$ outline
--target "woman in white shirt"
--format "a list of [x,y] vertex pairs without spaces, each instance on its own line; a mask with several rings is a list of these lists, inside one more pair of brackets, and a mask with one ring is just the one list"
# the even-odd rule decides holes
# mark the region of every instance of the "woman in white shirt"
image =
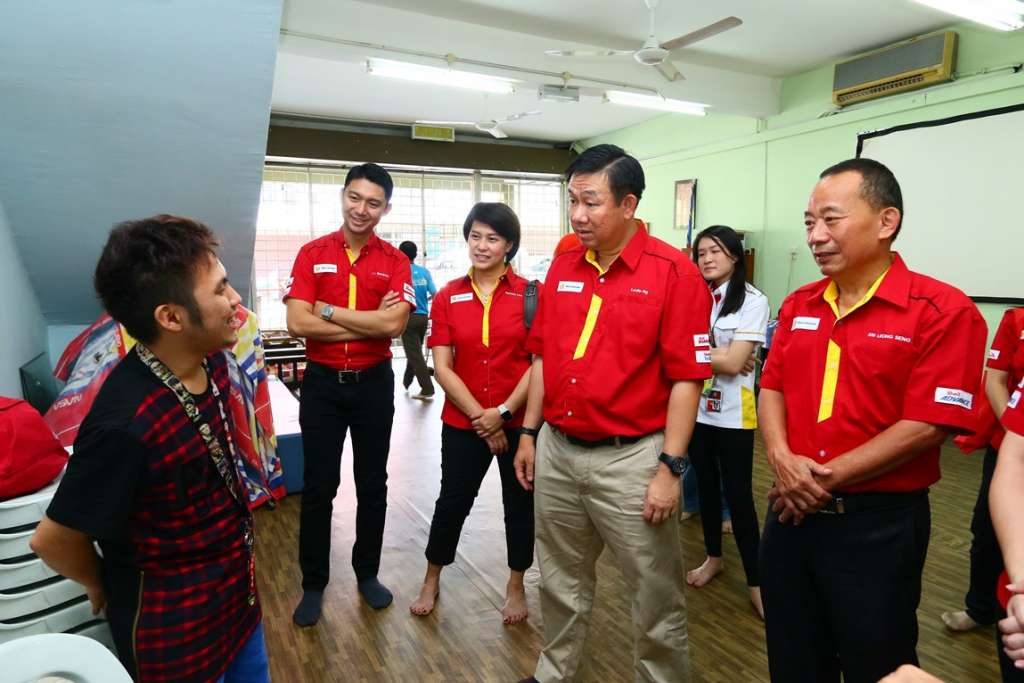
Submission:
[[719,484],[720,479],[732,517],[734,535],[742,560],[752,603],[759,615],[764,618],[758,576],[759,526],[752,493],[752,472],[754,431],[757,425],[754,374],[742,374],[744,364],[764,341],[770,307],[764,294],[746,282],[746,270],[741,237],[727,226],[711,226],[697,235],[692,257],[713,290],[714,300],[710,323],[711,362],[714,376],[705,383],[694,432],[689,447],[689,457],[698,478],[702,521],[707,557],[703,564],[687,573],[687,583],[697,588],[706,584],[723,569],[721,546],[722,535]]

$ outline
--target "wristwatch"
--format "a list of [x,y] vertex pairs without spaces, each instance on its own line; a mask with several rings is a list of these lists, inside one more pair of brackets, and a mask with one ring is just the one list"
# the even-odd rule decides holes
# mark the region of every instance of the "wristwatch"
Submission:
[[504,404],[500,404],[497,409],[503,421],[507,422],[512,420],[514,416],[512,411]]
[[325,304],[321,310],[320,315],[324,320],[329,321],[331,320],[335,309],[333,305],[329,304]]
[[685,463],[685,457],[674,457],[663,452],[658,455],[659,461],[666,464],[672,474],[678,477],[682,475]]

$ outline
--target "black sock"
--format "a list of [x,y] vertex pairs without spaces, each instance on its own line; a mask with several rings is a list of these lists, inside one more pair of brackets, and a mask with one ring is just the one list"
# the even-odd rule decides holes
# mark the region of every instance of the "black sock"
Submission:
[[323,594],[323,591],[305,590],[300,602],[293,613],[293,621],[300,626],[310,626],[316,624],[320,617]]
[[384,585],[380,583],[376,577],[358,580],[358,589],[360,593],[369,605],[376,609],[382,609],[390,605],[393,600],[393,595]]

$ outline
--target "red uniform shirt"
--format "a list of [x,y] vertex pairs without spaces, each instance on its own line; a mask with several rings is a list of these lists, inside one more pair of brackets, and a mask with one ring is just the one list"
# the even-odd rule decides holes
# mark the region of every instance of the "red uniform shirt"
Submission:
[[[1007,372],[1007,386],[1014,387],[1024,378],[1024,308],[1015,308],[1005,311],[996,333],[989,351],[986,364],[988,368],[999,370]],[[999,448],[1005,434],[1004,430],[997,424],[990,443],[993,448]]]
[[543,411],[545,421],[568,434],[585,439],[642,435],[664,429],[669,392],[674,381],[707,379],[711,373],[708,333],[711,305],[710,291],[695,266],[681,251],[647,234],[646,228],[641,221],[636,234],[606,272],[601,272],[592,253],[581,245],[555,258],[546,278],[546,291],[527,343],[527,350],[543,357],[545,395]]
[[[510,266],[498,283],[488,303],[484,303],[469,275],[451,281],[438,292],[432,305],[430,317],[430,331],[427,338],[428,347],[451,346],[454,357],[454,370],[481,406],[487,408],[500,406],[509,397],[531,364],[531,357],[526,348],[527,331],[524,322],[524,290],[529,281],[513,273]],[[473,429],[470,420],[450,399],[446,399],[441,418],[444,423],[460,429]],[[520,408],[507,427],[521,427],[524,409]]]
[[1012,431],[1019,435],[1024,435],[1024,407],[1021,400],[1022,390],[1024,387],[1024,380],[1021,380],[1017,385],[1015,390],[1011,393],[1006,409],[1003,414],[1001,420],[1002,426],[1007,430]]
[[[762,388],[784,393],[789,447],[793,452],[825,463],[865,443],[903,418],[966,431],[973,427],[972,404],[985,398],[980,395],[980,375],[987,329],[975,305],[958,289],[909,270],[895,253],[892,265],[862,300],[840,319],[835,304],[836,286],[827,278],[794,291],[781,306],[779,322],[761,382]],[[848,487],[847,491],[908,491],[928,487],[940,478],[938,446],[880,476]]]
[[[299,250],[284,299],[295,298],[312,304],[319,300],[337,307],[358,310],[376,310],[384,296],[390,291],[396,292],[415,309],[415,297],[408,257],[374,233],[355,259],[345,243],[344,233],[340,230],[309,242]],[[374,366],[392,357],[390,338],[384,337],[345,342],[325,342],[307,339],[306,354],[308,359],[340,370],[359,370]]]

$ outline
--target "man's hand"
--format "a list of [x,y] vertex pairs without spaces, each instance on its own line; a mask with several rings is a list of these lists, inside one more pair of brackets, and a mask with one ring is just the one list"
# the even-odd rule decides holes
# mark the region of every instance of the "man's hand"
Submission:
[[394,291],[389,291],[381,300],[377,310],[381,310],[382,311],[387,310],[397,305],[402,301],[398,293]]
[[895,671],[879,681],[879,683],[943,683],[941,680],[925,672],[921,669],[913,665],[905,664]]
[[504,423],[500,413],[497,408],[488,408],[478,415],[471,417],[471,424],[478,435],[486,439],[502,431]]
[[679,478],[671,473],[665,465],[659,464],[657,472],[651,481],[645,495],[643,515],[645,520],[651,524],[658,525],[676,513],[680,495],[680,487]]
[[93,585],[85,585],[86,592],[91,604],[93,616],[100,615],[106,605],[105,591],[101,583],[97,583]]
[[510,448],[504,431],[499,430],[497,433],[487,437],[485,439],[491,451],[492,455],[499,455],[504,453]]
[[1014,592],[1007,604],[1007,617],[999,621],[998,625],[1001,633],[1005,652],[1014,662],[1014,666],[1019,669],[1024,668],[1024,593],[1017,591],[1024,591],[1024,582],[1009,585],[1010,590]]
[[517,479],[522,487],[528,491],[533,490],[535,455],[535,447],[534,438],[529,436],[524,435],[520,440],[514,460],[514,467]]
[[776,475],[775,489],[781,500],[792,505],[793,511],[805,514],[816,512],[831,500],[831,494],[820,485],[815,476],[825,477],[832,473],[831,469],[801,455],[780,453],[775,453],[772,462]]

